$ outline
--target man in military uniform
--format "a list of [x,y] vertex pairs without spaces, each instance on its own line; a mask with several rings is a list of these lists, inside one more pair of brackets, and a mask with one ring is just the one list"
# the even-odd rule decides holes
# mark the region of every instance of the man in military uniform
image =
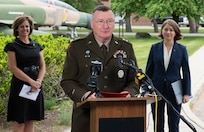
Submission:
[[[71,43],[68,48],[61,83],[61,85],[67,95],[72,99],[74,103],[73,107],[72,124],[71,126],[72,132],[90,132],[90,109],[84,109],[76,107],[76,103],[83,101],[86,99],[96,98],[97,92],[91,92],[93,89],[88,86],[88,78],[90,78],[92,65],[91,64],[93,60],[98,60],[102,62],[102,67],[100,72],[97,78],[97,88],[101,91],[107,92],[111,92],[130,93],[125,97],[130,97],[135,95],[135,94],[139,93],[139,88],[136,84],[134,78],[134,72],[126,67],[119,67],[118,63],[118,59],[117,55],[121,54],[125,63],[131,60],[134,61],[136,66],[137,66],[136,58],[131,44],[126,41],[116,37],[113,34],[115,24],[114,15],[113,11],[109,7],[103,6],[97,6],[93,11],[91,25],[93,32],[89,34],[86,38],[76,40]],[[100,48],[105,46],[105,49]],[[102,52],[105,51],[105,53]]]

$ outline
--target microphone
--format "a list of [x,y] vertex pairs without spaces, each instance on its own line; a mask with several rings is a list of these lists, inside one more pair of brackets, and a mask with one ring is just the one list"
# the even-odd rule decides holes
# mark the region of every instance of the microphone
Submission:
[[103,69],[103,66],[101,61],[98,57],[97,59],[93,60],[95,59],[91,60],[90,69],[90,77],[88,79],[87,83],[88,87],[92,88],[91,89],[91,93],[85,98],[87,98],[95,92],[96,93],[96,97],[103,97],[100,95],[100,91],[98,87],[98,74],[99,76]]
[[123,54],[119,53],[120,54],[117,54],[118,61],[118,65],[121,69],[123,66]]
[[135,66],[135,62],[132,60],[130,60],[129,63],[124,63],[124,65],[126,65],[132,69],[134,70],[135,74],[135,76],[138,80],[140,84],[144,83],[144,81],[148,81],[149,78],[148,77],[142,70],[143,69],[138,68]]
[[96,58],[98,59],[93,60],[95,59],[91,60],[90,69],[90,77],[88,79],[88,83],[87,81],[88,86],[92,88],[96,88],[97,86],[97,78],[100,73],[101,73],[103,66],[102,65],[102,61],[101,63],[100,59]]
[[91,75],[97,76],[98,75],[103,71],[103,67],[102,62],[99,58],[95,59],[96,60],[92,59],[91,62],[90,69],[91,67],[90,71],[91,69]]
[[139,70],[136,72],[136,78],[140,81],[146,80],[147,78],[147,76],[143,73],[141,69],[137,69]]
[[118,63],[119,67],[123,67],[123,65],[127,66],[129,68],[134,71],[135,77],[138,81],[140,85],[141,86],[145,88],[145,89],[148,88],[149,90],[153,90],[153,85],[151,79],[141,70],[143,69],[140,69],[135,66],[135,62],[132,60],[129,61],[131,62],[127,62],[129,63],[123,61],[123,56],[120,52],[117,56],[118,60]]

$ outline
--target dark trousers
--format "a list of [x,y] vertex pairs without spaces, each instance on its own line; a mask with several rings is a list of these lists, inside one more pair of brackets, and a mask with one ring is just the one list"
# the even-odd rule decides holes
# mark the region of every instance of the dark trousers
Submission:
[[[157,125],[157,131],[155,132],[164,132],[165,114],[164,116],[165,112],[165,104],[167,104],[167,110],[168,122],[169,132],[179,132],[179,123],[180,119],[179,117],[173,109],[171,108],[170,107],[164,100],[162,100],[158,102],[157,115],[157,122],[154,121],[156,121],[155,118],[155,103],[151,104],[151,108],[153,116],[154,124],[154,130],[155,128],[155,122]],[[181,105],[178,105],[175,103],[172,104],[176,110],[180,113],[181,109]]]

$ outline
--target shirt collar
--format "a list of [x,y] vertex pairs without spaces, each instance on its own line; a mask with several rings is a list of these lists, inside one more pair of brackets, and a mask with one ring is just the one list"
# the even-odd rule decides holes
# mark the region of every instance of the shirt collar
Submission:
[[109,40],[104,43],[103,43],[96,39],[97,44],[98,42],[99,47],[100,47],[104,44],[107,48],[108,51],[109,49],[109,44],[111,40],[111,37]]

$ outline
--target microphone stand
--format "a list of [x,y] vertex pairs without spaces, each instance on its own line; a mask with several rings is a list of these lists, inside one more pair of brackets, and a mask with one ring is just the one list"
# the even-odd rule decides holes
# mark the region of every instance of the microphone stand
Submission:
[[96,93],[96,97],[98,98],[102,98],[103,97],[100,93],[100,91],[97,85],[97,77],[99,76],[95,75],[91,75],[88,81],[88,85],[91,89],[91,93],[86,97],[86,99],[94,93]]
[[[150,78],[144,73],[143,73],[141,69],[139,69],[132,64],[131,64],[121,61],[122,64],[128,67],[133,70],[136,74],[137,79],[147,86],[148,86],[148,88],[152,90],[157,92],[162,98],[170,107],[174,112],[175,110],[176,115],[186,123],[193,131],[193,132],[197,132],[196,128],[189,122],[184,118],[185,117],[181,115],[169,101],[155,88]],[[139,78],[141,77],[137,75],[139,74],[140,75],[143,77]]]

